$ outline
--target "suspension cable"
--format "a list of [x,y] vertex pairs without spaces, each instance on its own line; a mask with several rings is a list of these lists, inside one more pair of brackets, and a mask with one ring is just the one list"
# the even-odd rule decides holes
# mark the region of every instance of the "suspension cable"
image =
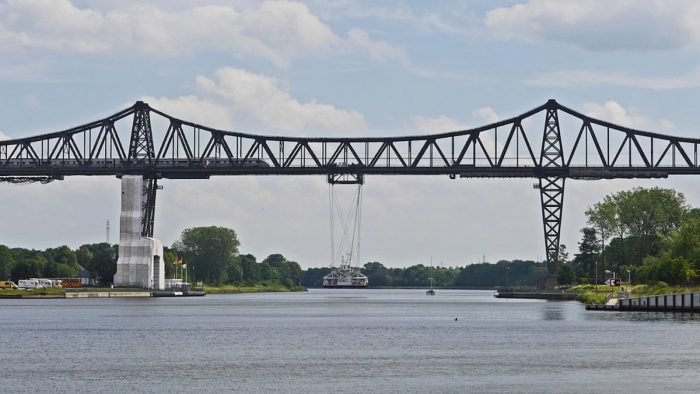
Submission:
[[[344,257],[347,257],[347,264],[352,265],[353,261],[357,262],[360,255],[360,242],[362,199],[362,185],[358,183],[358,188],[351,199],[342,204],[339,196],[336,192],[334,184],[329,184],[329,211],[330,215],[331,259],[332,266],[334,266],[337,258],[340,258],[339,264],[342,264]],[[341,232],[336,232],[336,214],[338,222]],[[343,253],[347,250],[345,256],[337,256],[335,252]],[[336,233],[339,238],[336,243]],[[340,249],[336,250],[336,244]]]
[[360,252],[361,230],[362,208],[362,184],[358,184],[358,189],[357,222],[357,229],[358,233],[357,242],[357,258],[356,256],[357,267],[360,267]]
[[331,262],[330,260],[331,267],[335,267],[335,251],[334,240],[335,236],[334,231],[334,216],[335,216],[333,208],[333,184],[329,183],[329,202],[330,224],[331,250]]

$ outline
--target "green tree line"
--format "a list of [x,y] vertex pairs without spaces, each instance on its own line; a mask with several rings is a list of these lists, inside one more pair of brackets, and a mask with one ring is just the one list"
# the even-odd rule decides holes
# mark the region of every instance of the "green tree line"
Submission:
[[105,243],[83,245],[74,251],[66,245],[55,248],[50,248],[42,251],[22,248],[10,248],[4,245],[0,245],[0,278],[9,279],[15,281],[32,277],[75,277],[79,271],[84,269],[90,271],[95,279],[103,283],[111,283],[116,269],[117,246]]
[[[518,260],[508,261],[502,260],[495,264],[487,263],[471,264],[464,267],[432,267],[419,264],[404,268],[389,268],[378,262],[369,262],[364,265],[362,271],[368,278],[369,282],[368,287],[373,288],[400,287],[428,287],[432,278],[433,287],[452,288],[492,288],[501,286],[536,287],[543,281],[547,274],[544,264],[540,262]],[[313,288],[322,287],[322,278],[330,272],[332,268],[309,268],[305,272],[301,282],[303,286]]]
[[651,284],[661,281],[671,284],[688,284],[695,281],[700,270],[700,210],[687,205],[683,194],[672,189],[655,188],[637,188],[608,195],[602,200],[585,210],[588,226],[581,229],[582,237],[578,244],[579,250],[572,261],[564,262],[560,267],[559,283],[592,283],[605,277],[605,270],[619,273],[622,278],[632,277],[635,282]]
[[[233,229],[212,226],[208,227],[197,227],[184,230],[179,240],[170,248],[164,247],[165,276],[172,277],[176,272],[182,272],[182,268],[176,266],[176,261],[181,260],[187,267],[189,281],[200,280],[212,285],[233,284],[247,286],[263,284],[277,284],[291,288],[298,286],[304,273],[298,263],[286,259],[282,254],[272,254],[261,261],[251,254],[239,254],[239,242]],[[15,282],[32,277],[75,277],[80,269],[89,271],[95,280],[102,285],[112,285],[118,257],[118,246],[105,243],[83,245],[74,250],[66,246],[47,249],[43,251],[20,248],[11,248],[0,244],[0,279],[9,279]]]

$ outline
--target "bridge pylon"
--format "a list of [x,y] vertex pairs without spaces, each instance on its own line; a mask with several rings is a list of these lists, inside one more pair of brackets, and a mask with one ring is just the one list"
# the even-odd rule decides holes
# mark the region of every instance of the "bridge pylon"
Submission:
[[128,157],[132,163],[141,163],[145,162],[150,163],[156,157],[155,153],[150,116],[150,107],[142,101],[137,101],[134,106],[134,111],[131,136],[130,141]]
[[[559,251],[565,178],[561,176],[539,177],[539,182],[546,253],[547,275],[544,285],[545,289],[554,289],[557,285],[557,276],[559,260]],[[560,168],[564,166],[564,159],[556,101],[550,100],[547,104],[546,114],[540,159],[540,166],[546,168]]]
[[155,215],[156,195],[157,190],[162,187],[157,184],[157,179],[143,179],[142,196],[142,213],[141,234],[142,236],[152,238],[153,236]]
[[[141,101],[137,101],[133,107],[134,111],[128,156],[129,162],[136,164],[144,164],[149,165],[153,163],[156,157],[153,139],[152,129],[150,117],[150,107],[145,103]],[[145,237],[153,237],[153,232],[155,216],[156,192],[158,188],[157,179],[143,175],[142,198],[141,235]]]

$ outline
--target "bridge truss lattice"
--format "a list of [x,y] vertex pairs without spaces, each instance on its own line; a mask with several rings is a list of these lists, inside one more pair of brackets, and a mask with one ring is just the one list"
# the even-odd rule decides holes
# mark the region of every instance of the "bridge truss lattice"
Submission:
[[28,182],[34,180],[44,182],[74,175],[139,175],[145,178],[142,232],[144,236],[153,236],[154,211],[158,178],[182,179],[206,178],[219,175],[325,175],[331,183],[349,179],[361,183],[367,175],[446,175],[452,178],[535,178],[540,191],[547,263],[550,278],[556,273],[565,179],[662,178],[670,175],[699,174],[698,149],[700,139],[667,135],[633,129],[592,118],[550,100],[544,104],[515,117],[480,127],[437,134],[387,137],[306,137],[271,136],[216,129],[177,118],[141,102],[105,118],[66,130],[0,142],[0,180]]

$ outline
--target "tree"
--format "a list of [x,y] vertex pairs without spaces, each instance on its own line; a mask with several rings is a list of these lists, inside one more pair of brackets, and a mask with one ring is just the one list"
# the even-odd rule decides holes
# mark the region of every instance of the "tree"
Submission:
[[692,216],[684,220],[679,229],[671,231],[669,235],[663,239],[663,249],[675,256],[684,258],[693,265],[694,269],[700,271],[700,217]]
[[21,279],[27,279],[33,277],[39,277],[43,276],[43,272],[45,267],[48,262],[44,254],[38,251],[15,248],[10,250],[13,255],[14,264],[11,271],[11,279],[16,282]]
[[391,285],[391,281],[388,269],[379,262],[369,262],[364,265],[364,273],[368,278],[369,286],[374,287],[379,287]]
[[227,283],[236,283],[243,284],[243,271],[240,256],[237,256],[227,265],[226,270],[226,279]]
[[4,245],[0,245],[0,278],[4,280],[5,279],[9,279],[14,265],[14,260],[11,252],[9,248]]
[[91,257],[86,266],[82,267],[89,271],[102,284],[109,284],[113,282],[113,279],[116,272],[116,264],[118,256],[118,249],[116,245],[111,245],[105,242],[105,243],[82,245],[89,249]]
[[259,265],[254,255],[248,254],[239,256],[240,263],[243,274],[243,279],[244,283],[256,283],[262,281],[262,277],[260,274]]
[[566,285],[574,283],[576,279],[575,273],[570,264],[562,263],[559,268],[558,272],[558,276],[557,280],[560,285]]
[[666,253],[659,257],[650,256],[646,259],[640,270],[641,278],[648,282],[662,281],[672,285],[686,284],[690,281],[696,279],[697,275],[693,269],[691,264],[684,257],[673,257],[670,253]]
[[91,260],[93,256],[90,247],[87,245],[81,245],[75,253],[77,263],[84,269],[89,266]]
[[175,270],[175,264],[174,264],[177,259],[176,253],[168,248],[164,247],[164,251],[163,256],[165,271],[165,277],[167,278],[172,277]]
[[[606,262],[607,256],[616,257],[616,266],[626,265],[629,256],[634,257],[635,264],[640,264],[646,256],[657,254],[659,249],[658,234],[666,234],[671,230],[679,226],[688,211],[683,194],[670,189],[654,188],[642,188],[638,187],[629,191],[621,191],[611,195],[607,195],[604,200],[587,209],[586,214],[589,224],[595,228],[601,241],[599,255],[602,259],[602,266],[607,268],[611,266]],[[609,247],[616,243],[614,253],[606,253],[606,239],[611,239]],[[627,240],[633,240],[632,245],[626,245]]]
[[180,238],[173,246],[184,259],[185,263],[194,268],[197,278],[203,278],[206,282],[218,285],[226,279],[226,268],[233,260],[238,253],[239,242],[235,231],[228,228],[213,226],[207,227],[197,227],[184,230]]
[[[587,277],[589,280],[595,277],[595,271],[596,261],[598,257],[597,251],[599,250],[599,244],[596,235],[596,229],[591,227],[587,227],[580,230],[583,234],[582,239],[579,243],[579,253],[575,255],[574,263],[580,274]],[[601,265],[601,269],[605,268]]]
[[[330,273],[331,269],[327,267],[323,268],[310,268],[305,271],[303,276],[301,282],[303,286],[308,287],[315,288],[322,287],[323,283],[322,277]],[[372,285],[372,281],[370,278],[370,286]]]
[[77,260],[76,253],[67,246],[64,245],[57,248],[51,248],[46,250],[46,254],[49,261],[52,261],[61,264],[65,264],[70,266],[77,267]]
[[585,213],[587,217],[588,224],[593,226],[593,228],[600,238],[600,247],[598,251],[598,256],[602,258],[601,267],[606,267],[605,252],[606,240],[613,234],[617,234],[620,239],[624,240],[624,228],[621,224],[618,214],[618,207],[617,200],[612,196],[606,196],[602,202],[596,203],[593,207],[589,207]]
[[688,209],[683,194],[670,189],[655,188],[636,188],[629,192],[623,193],[619,200],[619,219],[626,228],[630,235],[639,237],[641,241],[640,247],[637,253],[637,261],[640,262],[653,251],[652,247],[657,238],[657,234],[667,234],[673,229],[679,226]]

